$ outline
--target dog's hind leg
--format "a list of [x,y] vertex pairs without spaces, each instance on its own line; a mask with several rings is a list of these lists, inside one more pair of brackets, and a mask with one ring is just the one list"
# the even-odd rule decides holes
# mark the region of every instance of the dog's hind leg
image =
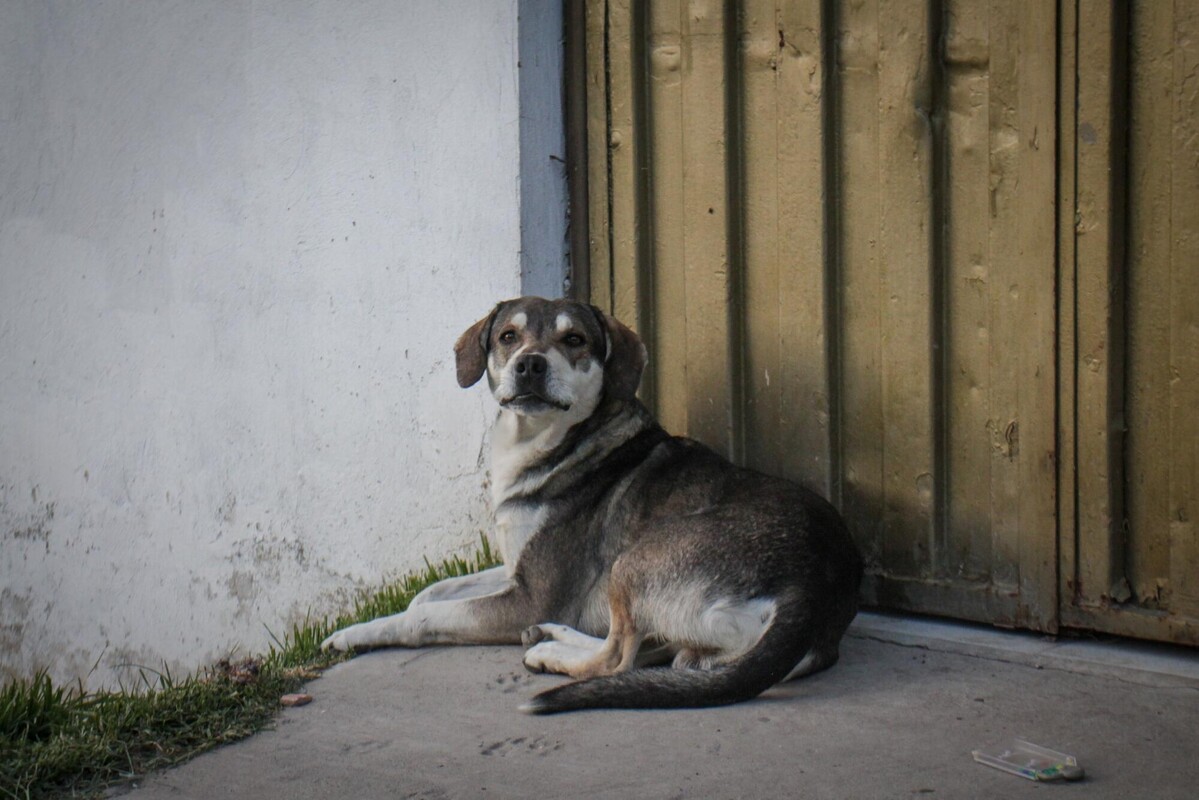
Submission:
[[848,620],[852,618],[852,613],[856,613],[856,605],[851,613],[842,613],[844,621],[828,627],[820,637],[818,637],[812,648],[796,665],[786,677],[784,681],[799,679],[820,672],[833,666],[839,661],[839,645],[844,632],[848,625]]
[[526,629],[521,638],[529,648],[523,659],[525,666],[532,671],[565,674],[577,679],[582,679],[621,672],[634,666],[643,636],[636,631],[624,594],[610,584],[609,595],[611,622],[608,636],[604,640],[588,636],[566,626],[551,624],[542,624]]
[[[564,674],[568,675],[579,670],[584,662],[594,657],[604,645],[606,639],[589,636],[567,626],[550,623],[543,623],[526,629],[522,636],[522,642],[527,649],[522,663],[531,671]],[[669,644],[659,644],[651,646],[643,644],[636,654],[636,666],[640,668],[668,664],[676,656],[677,648]]]
[[799,679],[832,667],[838,661],[839,653],[837,646],[833,644],[831,648],[816,647],[807,653],[783,680],[784,682]]
[[805,677],[832,667],[839,661],[839,646],[845,632],[856,614],[857,608],[856,596],[851,595],[840,606],[836,613],[825,616],[826,621],[823,631],[817,636],[811,649],[796,665],[783,680],[788,681]]
[[716,664],[715,653],[711,651],[702,651],[695,648],[683,648],[677,652],[671,664],[672,668],[679,669],[687,669],[708,670],[713,668]]
[[609,587],[610,626],[608,635],[599,649],[590,659],[576,665],[568,673],[572,678],[583,679],[613,674],[628,670],[636,665],[636,658],[645,634],[637,628],[632,613],[630,596],[623,583],[618,580],[615,569]]

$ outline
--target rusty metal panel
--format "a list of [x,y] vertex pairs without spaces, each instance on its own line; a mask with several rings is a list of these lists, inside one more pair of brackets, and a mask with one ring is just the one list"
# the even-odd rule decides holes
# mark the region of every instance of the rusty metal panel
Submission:
[[641,63],[643,35],[635,6],[627,0],[611,0],[608,6],[609,55],[607,65],[609,86],[608,97],[609,198],[611,265],[611,308],[617,317],[636,325],[644,324],[642,304],[643,292],[639,291],[638,252],[644,237],[642,208],[643,176],[639,161],[644,156],[641,138],[643,129],[638,114],[643,77]]
[[1199,299],[1199,92],[1195,87],[1199,58],[1199,3],[1149,4],[1136,7],[1130,55],[1129,210],[1129,251],[1127,325],[1127,449],[1125,454],[1128,602],[1154,617],[1165,614],[1176,634],[1199,643],[1199,549],[1194,518],[1199,508]]
[[836,271],[839,293],[838,320],[841,326],[838,355],[841,380],[836,400],[840,409],[841,437],[842,495],[840,505],[875,575],[882,564],[883,440],[886,422],[883,410],[881,333],[882,295],[878,289],[881,266],[877,236],[852,234],[856,231],[868,231],[876,226],[882,209],[877,187],[880,122],[877,107],[880,87],[878,56],[879,19],[877,2],[844,6],[837,18],[836,78],[838,89],[836,125],[837,190]]
[[[884,605],[1052,630],[1056,621],[1056,535],[1054,477],[1054,263],[1055,13],[1039,3],[991,4],[947,1],[941,20],[920,15],[918,7],[856,6],[842,15],[840,107],[843,148],[840,165],[842,315],[845,493],[843,504],[875,561],[873,598]],[[923,31],[945,42],[941,54],[910,45]],[[872,548],[867,534],[873,522],[880,543]],[[912,20],[910,30],[894,20]]]
[[[882,430],[881,441],[853,441],[854,418],[846,415],[846,440],[856,452],[872,449],[873,475],[857,467],[847,452],[843,504],[852,508],[859,498],[873,500],[882,515],[873,524],[880,560],[873,566],[879,599],[894,605],[905,605],[904,583],[934,578],[933,463],[933,336],[934,218],[933,41],[925,2],[880,2],[874,8],[877,19],[870,22],[876,36],[861,42],[874,68],[878,88],[874,94],[845,94],[841,136],[850,135],[863,117],[877,116],[877,141],[871,143],[870,174],[860,175],[877,215],[841,229],[841,240],[874,243],[875,256],[859,263],[847,255],[840,262],[847,297],[861,294],[873,317],[855,317],[847,304],[844,329],[858,331],[858,337],[847,337],[842,366],[846,397],[859,390],[848,378],[859,369],[855,352],[847,346],[859,339],[878,361],[878,371],[866,379],[875,384],[862,389],[867,414],[878,414]],[[839,33],[851,31],[850,19]],[[866,536],[868,528],[863,524],[858,536]]]
[[[1134,305],[1134,321],[1153,318],[1161,307],[1160,300],[1169,298],[1170,343],[1154,353],[1153,368],[1169,376],[1168,383],[1157,382],[1159,392],[1168,384],[1170,420],[1167,513],[1170,541],[1169,570],[1173,612],[1187,619],[1191,642],[1199,641],[1199,509],[1199,378],[1199,2],[1176,2],[1172,53],[1173,83],[1168,98],[1173,111],[1170,160],[1171,222],[1169,278],[1148,295],[1145,302]],[[1135,462],[1137,468],[1162,462],[1159,454],[1151,449]],[[1152,58],[1153,41],[1140,51]]]
[[[1076,224],[1077,190],[1074,179],[1077,154],[1077,110],[1075,102],[1058,102],[1058,135],[1057,279],[1056,294],[1058,298],[1057,328],[1058,424],[1057,452],[1059,600],[1059,623],[1063,610],[1071,606],[1077,566],[1077,533],[1080,508],[1074,500],[1077,495],[1077,432],[1074,425],[1077,391],[1074,375],[1077,349],[1076,268]],[[1077,98],[1078,13],[1077,0],[1058,0],[1059,19],[1058,76],[1059,98]]]
[[750,466],[772,473],[788,475],[829,495],[833,492],[834,424],[830,397],[832,285],[828,275],[826,238],[830,171],[825,159],[830,116],[824,93],[825,71],[831,40],[823,29],[820,0],[756,0],[745,4],[740,27],[740,212],[743,318],[744,458]]
[[655,260],[657,270],[683,267],[685,286],[683,308],[663,307],[666,313],[682,313],[686,322],[687,356],[686,381],[688,432],[733,457],[736,446],[732,415],[738,377],[733,359],[735,266],[731,256],[736,244],[731,225],[736,203],[729,190],[729,105],[727,101],[730,64],[726,56],[732,4],[719,0],[686,0],[680,10],[682,41],[682,108],[678,124],[681,132],[683,257],[681,265]]
[[1127,114],[1123,104],[1123,43],[1115,31],[1126,28],[1118,3],[1093,3],[1078,19],[1078,60],[1089,68],[1078,71],[1074,183],[1076,187],[1074,265],[1076,322],[1072,374],[1075,396],[1076,492],[1088,501],[1078,505],[1075,595],[1084,604],[1119,589],[1124,569],[1121,546],[1123,508],[1121,451],[1123,434],[1122,351],[1122,313],[1120,269],[1124,255],[1122,157],[1125,149],[1119,120]]
[[942,520],[937,577],[952,582],[976,582],[988,589],[977,597],[986,618],[1046,630],[1053,628],[1056,611],[1054,280],[1055,116],[1055,9],[1039,2],[988,4],[958,0],[945,5],[943,209],[944,261],[941,302],[944,367],[938,379],[942,402],[938,410],[944,459],[938,465]]
[[1055,13],[1036,1],[1014,5],[971,1],[879,0],[847,4],[828,0],[610,0],[602,6],[604,43],[587,52],[602,55],[606,90],[588,100],[605,124],[607,170],[590,196],[607,210],[607,234],[592,251],[592,297],[635,324],[650,348],[652,369],[642,393],[669,429],[694,436],[746,463],[794,478],[831,497],[843,510],[870,563],[867,600],[882,605],[1052,629],[1056,605],[1053,451],[1053,338]]
[[1064,408],[1073,413],[1075,488],[1079,502],[1074,538],[1063,554],[1064,622],[1075,626],[1194,644],[1199,642],[1199,550],[1193,520],[1199,500],[1199,425],[1199,329],[1195,312],[1199,294],[1199,95],[1191,85],[1199,60],[1199,2],[1108,4],[1079,15],[1076,66],[1079,77],[1074,180],[1078,188],[1074,283],[1077,341],[1072,340],[1076,395]]
[[610,183],[608,101],[609,84],[607,69],[609,42],[606,35],[607,17],[607,3],[587,2],[585,10],[585,39],[583,43],[586,80],[586,138],[588,155],[587,176],[589,200],[587,212],[589,283],[587,294],[591,301],[605,308],[612,308],[609,187]]
[[649,69],[651,78],[648,95],[653,122],[648,137],[652,157],[651,198],[647,213],[653,233],[652,255],[645,268],[651,277],[653,316],[653,327],[647,340],[651,353],[655,407],[664,424],[671,430],[688,430],[688,347],[685,305],[687,275],[683,266],[686,256],[683,214],[685,198],[683,192],[683,76],[687,66],[684,50],[680,2],[653,2],[649,11],[650,46]]
[[[1060,502],[1055,481],[1057,457],[1056,286],[1057,120],[1057,95],[1050,88],[1057,76],[1058,13],[1052,4],[1038,0],[1022,0],[1006,20],[1012,30],[1020,30],[1016,140],[1013,144],[1017,155],[1010,233],[1004,237],[1012,248],[1005,254],[995,256],[999,274],[1011,281],[993,288],[1012,311],[1015,324],[1002,330],[1005,336],[994,345],[993,358],[998,358],[1006,340],[1014,347],[1010,387],[1015,391],[1016,429],[1005,426],[1006,457],[1018,464],[1018,558],[1020,579],[1015,624],[1041,630],[1056,631],[1059,619],[1057,514]],[[1017,452],[1011,453],[1011,433],[1015,432]]]
[[[1077,1],[913,0],[610,0],[588,3],[591,298],[637,327],[650,349],[651,366],[641,393],[671,431],[693,435],[743,463],[797,480],[827,495],[842,509],[869,563],[864,598],[878,605],[1052,631],[1061,623],[1184,640],[1199,597],[1199,545],[1195,545],[1197,367],[1195,248],[1195,96],[1182,88],[1195,60],[1195,0],[1158,4],[1093,3],[1080,16]],[[1171,619],[1157,635],[1114,599],[1126,586],[1138,609]],[[1127,142],[1118,121],[1132,103],[1134,125]]]
[[838,247],[841,435],[842,505],[873,566],[866,597],[883,605],[1052,630],[1056,620],[1056,534],[1054,480],[1054,263],[1055,13],[1041,4],[991,4],[947,1],[941,18],[922,3],[840,6],[838,68]]

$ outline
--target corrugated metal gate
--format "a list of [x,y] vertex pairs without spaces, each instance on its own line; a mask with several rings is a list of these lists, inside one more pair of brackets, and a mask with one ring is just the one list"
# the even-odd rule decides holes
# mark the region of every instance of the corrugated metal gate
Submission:
[[1196,543],[1199,385],[1199,257],[1198,2],[1147,4],[1132,15],[1120,3],[1024,2],[961,0],[597,0],[573,7],[585,29],[587,200],[590,297],[639,329],[652,354],[643,394],[670,430],[690,434],[755,467],[796,478],[832,497],[846,515],[870,563],[865,598],[878,605],[1052,631],[1065,624],[1196,643],[1199,639],[1199,547]]
[[1194,644],[1199,642],[1199,444],[1199,1],[1135,3],[1086,3],[1068,17],[1062,49],[1062,92],[1078,101],[1064,106],[1062,121],[1075,135],[1062,140],[1062,200],[1075,214],[1061,221],[1061,384],[1063,465],[1061,486],[1063,624]]

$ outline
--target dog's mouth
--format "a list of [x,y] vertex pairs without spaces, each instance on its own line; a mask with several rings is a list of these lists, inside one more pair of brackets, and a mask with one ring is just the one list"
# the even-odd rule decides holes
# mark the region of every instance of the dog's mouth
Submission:
[[567,403],[532,392],[525,392],[500,400],[500,406],[522,412],[533,412],[547,410],[551,408],[567,411],[571,408],[571,404]]

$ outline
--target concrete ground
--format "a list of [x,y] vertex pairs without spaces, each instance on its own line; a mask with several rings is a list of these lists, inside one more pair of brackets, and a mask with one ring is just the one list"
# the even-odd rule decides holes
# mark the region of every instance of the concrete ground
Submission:
[[[133,800],[164,798],[769,798],[1014,798],[1027,797],[1122,798],[1199,798],[1199,652],[1126,644],[1062,642],[965,626],[862,613],[844,643],[841,663],[827,673],[773,689],[754,702],[718,709],[667,711],[593,711],[549,717],[530,717],[515,710],[521,701],[562,678],[527,674],[516,647],[475,647],[371,652],[332,669],[307,687],[315,702],[282,712],[274,729],[142,781],[125,796]],[[1016,736],[1075,755],[1088,776],[1078,784],[1038,784],[974,763],[971,749],[1004,744]]]

